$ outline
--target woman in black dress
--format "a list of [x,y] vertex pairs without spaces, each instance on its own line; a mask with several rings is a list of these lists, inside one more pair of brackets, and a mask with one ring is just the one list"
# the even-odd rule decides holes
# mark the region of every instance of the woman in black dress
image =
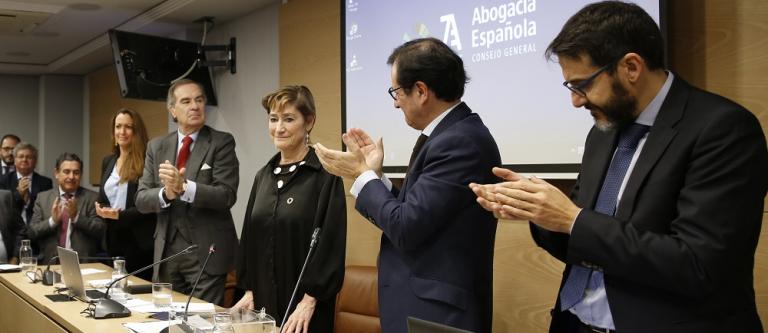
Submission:
[[262,104],[268,114],[270,136],[279,152],[256,174],[246,210],[237,261],[238,285],[247,292],[234,308],[266,309],[280,324],[286,311],[291,295],[308,252],[313,231],[320,227],[319,239],[307,267],[282,332],[333,332],[335,297],[343,283],[346,239],[346,215],[345,198],[342,179],[324,171],[309,143],[309,135],[315,123],[316,115],[313,97],[309,89],[303,86],[288,86],[262,98]]
[[[127,272],[129,272],[150,264],[153,258],[153,235],[156,218],[156,214],[142,214],[136,209],[134,200],[138,185],[138,180],[141,176],[144,168],[144,159],[148,135],[142,119],[138,113],[129,109],[120,109],[112,120],[112,139],[113,153],[103,158],[102,167],[101,186],[95,212],[107,222],[107,228],[105,243],[107,252],[112,256],[125,256]],[[151,280],[151,269],[137,275],[146,280]]]

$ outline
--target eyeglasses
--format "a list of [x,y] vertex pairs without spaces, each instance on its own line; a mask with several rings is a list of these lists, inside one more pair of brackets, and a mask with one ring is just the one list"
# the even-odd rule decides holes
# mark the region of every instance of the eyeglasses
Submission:
[[42,277],[43,273],[41,269],[37,268],[36,270],[28,271],[25,272],[26,277],[28,278],[31,283],[34,283],[42,281]]
[[393,100],[397,100],[397,96],[396,91],[397,91],[404,88],[401,85],[400,87],[394,88],[392,87],[388,88],[388,92],[390,96],[391,96]]
[[574,93],[582,97],[586,97],[587,93],[583,90],[588,88],[597,77],[602,73],[610,68],[618,62],[616,60],[605,65],[600,68],[595,72],[585,79],[576,81],[578,82],[576,84],[571,81],[567,81],[563,82],[563,86],[564,86]]

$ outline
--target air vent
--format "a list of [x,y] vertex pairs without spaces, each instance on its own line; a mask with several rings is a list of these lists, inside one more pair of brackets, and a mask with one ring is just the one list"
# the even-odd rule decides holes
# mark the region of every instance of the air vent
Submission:
[[19,11],[5,10],[0,10],[0,34],[7,35],[12,35],[27,34],[32,32],[49,18],[53,14],[42,12]]

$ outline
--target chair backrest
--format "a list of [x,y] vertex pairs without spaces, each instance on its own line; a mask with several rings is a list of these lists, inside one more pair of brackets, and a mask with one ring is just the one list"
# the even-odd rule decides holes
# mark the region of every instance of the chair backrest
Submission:
[[343,285],[337,297],[336,305],[335,326],[334,332],[338,333],[380,333],[381,329],[379,320],[377,268],[372,266],[347,266]]

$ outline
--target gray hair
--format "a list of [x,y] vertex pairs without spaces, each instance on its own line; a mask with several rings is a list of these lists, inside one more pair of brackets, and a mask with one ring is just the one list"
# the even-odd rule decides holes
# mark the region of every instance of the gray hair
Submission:
[[35,158],[36,160],[38,156],[38,151],[36,147],[30,143],[26,142],[19,142],[15,147],[13,151],[13,156],[16,157],[19,151],[23,150],[27,150],[31,151]]
[[169,88],[167,96],[167,106],[169,109],[174,106],[176,102],[175,91],[178,87],[189,84],[193,84],[197,85],[203,94],[204,99],[207,101],[207,97],[203,85],[196,81],[189,79],[183,79],[173,82]]

